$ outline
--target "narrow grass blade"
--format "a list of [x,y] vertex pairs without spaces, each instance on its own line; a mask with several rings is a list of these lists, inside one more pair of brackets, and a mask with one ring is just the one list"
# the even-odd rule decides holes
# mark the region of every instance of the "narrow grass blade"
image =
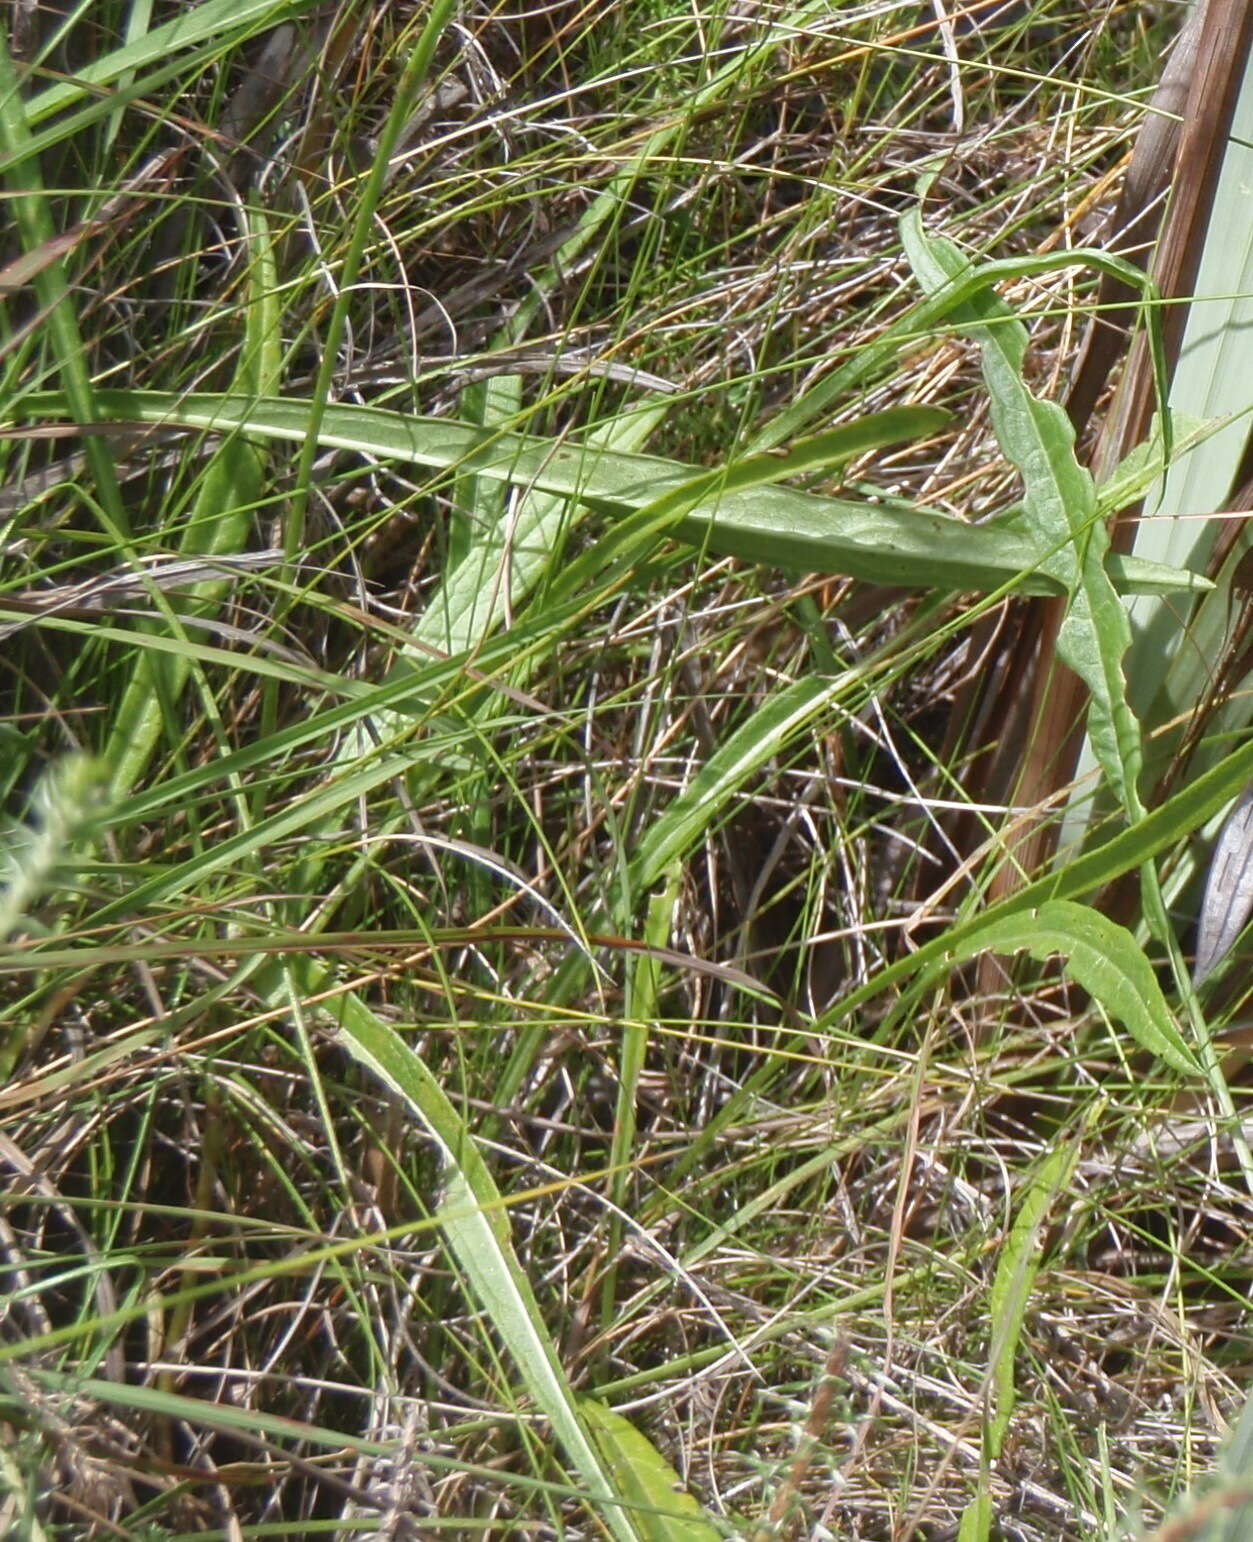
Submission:
[[[164,729],[175,744],[183,733],[178,703],[195,663],[194,653],[139,651],[133,675],[118,706],[106,759],[110,766],[114,796],[128,795],[142,777]],[[239,552],[247,541],[254,509],[263,496],[266,447],[242,431],[227,435],[219,444],[206,471],[179,549],[181,557],[219,556]],[[250,231],[249,302],[246,308],[246,337],[236,374],[236,389],[244,401],[277,389],[279,324],[277,269],[268,223],[262,210],[251,210],[248,216]],[[226,591],[226,584],[212,582],[197,584],[185,608],[201,618],[214,616]]]
[[[523,491],[508,524],[496,517],[476,524],[477,535],[461,560],[443,578],[411,631],[415,642],[441,648],[451,654],[475,652],[495,626],[532,591],[550,569],[563,539],[575,526],[581,514],[568,489],[549,487],[537,479]],[[588,437],[588,463],[594,467],[604,458],[627,458],[664,416],[664,406],[618,419]],[[480,480],[503,492],[510,484],[504,478],[485,475]],[[510,441],[510,436],[486,432],[484,439],[490,442]]]
[[[27,155],[30,141],[29,122],[4,31],[0,28],[0,150],[9,162],[4,183],[14,195],[7,205],[26,255],[54,250],[58,239],[38,163]],[[75,311],[76,291],[72,290],[62,257],[38,262],[31,280],[46,322],[69,412],[76,424],[93,424],[100,419]],[[120,542],[128,533],[128,521],[108,446],[103,438],[89,433],[84,440],[84,452],[104,517],[112,527],[108,534]]]
[[1028,1304],[1040,1262],[1040,1231],[1057,1195],[1066,1190],[1078,1156],[1078,1143],[1070,1142],[1054,1149],[1046,1158],[1018,1208],[1005,1243],[1000,1253],[989,1299],[989,1320],[994,1327],[989,1372],[995,1396],[995,1414],[988,1431],[988,1456],[994,1461],[1000,1457],[1015,1402],[1014,1361]]
[[801,679],[784,688],[721,744],[685,789],[643,836],[629,864],[630,886],[635,893],[653,887],[670,864],[683,860],[693,847],[725,815],[729,803],[745,781],[787,745],[808,720],[814,718],[845,683],[839,680]]
[[117,80],[206,40],[218,38],[223,44],[242,33],[256,32],[314,8],[315,0],[208,0],[182,9],[174,18],[102,57],[79,65],[72,79],[64,79],[32,98],[28,108],[28,121],[34,125]]
[[986,1542],[990,1534],[992,1518],[992,1503],[991,1496],[986,1487],[981,1487],[979,1494],[963,1511],[958,1533],[957,1542]]
[[[662,973],[661,951],[669,944],[682,876],[682,866],[676,863],[665,876],[663,887],[651,897],[643,931],[644,950],[629,964],[625,1015],[622,1024],[618,1066],[616,1105],[610,1152],[610,1196],[615,1209],[610,1226],[607,1263],[601,1288],[602,1329],[610,1329],[617,1302],[618,1262],[623,1232],[621,1212],[627,1205],[638,1124],[637,1112],[640,1088],[654,1022],[659,1013],[658,997]],[[522,1067],[513,1067],[513,1077],[517,1078]]]
[[316,834],[321,828],[334,828],[333,821],[344,817],[344,811],[352,809],[355,801],[387,782],[404,776],[415,765],[414,755],[380,756],[284,805],[278,804],[276,812],[253,825],[236,830],[231,836],[172,868],[157,871],[153,876],[136,885],[121,899],[101,908],[101,919],[120,913],[128,913],[184,892],[194,892],[212,875],[250,862],[267,848],[298,834]]
[[990,923],[999,923],[1045,903],[1089,894],[1146,863],[1190,837],[1243,790],[1253,776],[1253,743],[1247,743],[1137,823],[1053,873],[1049,873],[970,920],[956,923],[945,935],[926,942],[913,953],[882,970],[871,981],[850,993],[821,1019],[822,1023],[834,1022],[854,1012],[881,991],[903,983],[934,962],[952,958],[954,949],[964,949],[970,937]]
[[646,1542],[647,1536],[627,1507],[632,1496],[623,1494],[589,1433],[545,1327],[534,1293],[514,1254],[501,1197],[468,1128],[420,1056],[353,996],[337,1005],[336,1014],[345,1048],[406,1103],[436,1142],[443,1158],[445,1194],[437,1219],[465,1277],[507,1348],[532,1398],[547,1417],[616,1542]]
[[[902,350],[933,334],[964,306],[1002,283],[1079,267],[1097,270],[1150,299],[1154,292],[1143,271],[1124,259],[1095,248],[1075,248],[1067,251],[1021,256],[965,266],[963,273],[890,324],[875,341],[858,349],[853,356],[779,414],[756,436],[752,448],[760,451],[800,437],[811,423],[827,417],[840,403],[895,366]],[[1165,385],[1159,338],[1151,338],[1155,374],[1161,386]]]
[[336,372],[340,367],[340,349],[361,269],[387,179],[391,157],[425,87],[437,43],[457,12],[457,0],[433,0],[393,93],[391,105],[373,150],[372,160],[354,214],[351,234],[341,261],[331,313],[318,347],[321,355],[310,404],[309,430],[302,442],[295,475],[295,487],[290,498],[284,524],[284,543],[288,561],[293,564],[303,551],[305,517],[319,446],[318,427],[331,395]]
[[1030,1296],[1040,1265],[1040,1230],[1055,1198],[1068,1184],[1078,1156],[1078,1145],[1072,1142],[1054,1149],[1034,1176],[1016,1214],[998,1258],[988,1304],[988,1320],[992,1328],[987,1377],[988,1388],[994,1399],[994,1411],[985,1426],[978,1496],[963,1510],[958,1542],[986,1542],[991,1534],[993,1507],[988,1469],[1000,1458],[1016,1400],[1015,1359]]

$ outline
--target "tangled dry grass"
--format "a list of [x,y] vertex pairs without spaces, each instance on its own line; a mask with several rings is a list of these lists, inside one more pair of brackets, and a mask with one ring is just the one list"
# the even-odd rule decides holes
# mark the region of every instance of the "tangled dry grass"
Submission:
[[[509,1231],[570,1385],[632,1421],[726,1533],[754,1538],[953,1538],[982,1483],[1003,1536],[1030,1542],[1131,1535],[1208,1470],[1249,1378],[1249,1193],[1203,1098],[1151,1063],[1054,970],[973,969],[904,990],[837,1026],[825,1009],[955,916],[1009,797],[988,766],[1022,686],[1026,603],[788,575],[669,543],[562,610],[559,573],[608,537],[607,519],[572,532],[534,593],[511,598],[503,644],[484,633],[411,703],[411,773],[371,777],[342,762],[354,690],[383,683],[483,521],[517,512],[467,469],[441,481],[343,445],[314,460],[305,548],[281,574],[240,565],[195,639],[208,644],[134,784],[115,791],[94,858],[49,885],[24,937],[42,948],[38,971],[8,973],[0,1094],[7,1522],[37,1537],[589,1535],[598,1525],[438,1223],[450,1170],[412,1112],[346,1048],[337,1006],[350,995],[413,1048],[456,1108],[505,1196]],[[563,3],[513,11],[465,6],[440,39],[429,84],[401,128],[331,359],[333,399],[554,437],[594,436],[706,466],[765,436],[917,298],[896,228],[928,172],[927,215],[971,250],[1004,257],[1110,240],[1120,173],[1172,19],[1130,5],[973,8],[955,30],[913,7],[700,10]],[[212,46],[109,118],[52,118],[39,169],[62,228],[87,365],[98,386],[235,391],[256,306],[253,206],[270,222],[278,395],[308,397],[320,376],[352,242],[354,211],[425,8],[313,5]],[[4,666],[13,809],[54,756],[103,746],[130,670],[109,591],[67,590],[124,558],[186,550],[217,463],[212,438],[112,436],[128,530],[103,535],[86,452],[27,428],[9,441],[5,583],[65,626],[15,629]],[[980,521],[1017,496],[991,428],[974,345],[952,332],[922,336],[880,380],[829,403],[834,421],[903,403],[945,405],[950,428],[848,466],[843,487]],[[825,709],[787,732],[648,892],[622,897],[628,860],[686,787],[796,682],[837,680]],[[1004,1446],[990,1463],[994,1278],[1029,1185],[1061,1147],[1074,1166],[1046,1212]],[[1076,268],[1022,280],[1006,296],[1031,327],[1035,387],[1056,396],[1071,372],[1096,277]],[[119,45],[124,13],[107,5],[14,35],[27,100]],[[45,307],[21,294],[5,342],[12,406],[56,376]],[[284,549],[299,453],[271,445],[249,516],[253,551]],[[269,676],[231,661],[241,636],[290,674]],[[88,193],[105,186],[129,197],[101,214]]]

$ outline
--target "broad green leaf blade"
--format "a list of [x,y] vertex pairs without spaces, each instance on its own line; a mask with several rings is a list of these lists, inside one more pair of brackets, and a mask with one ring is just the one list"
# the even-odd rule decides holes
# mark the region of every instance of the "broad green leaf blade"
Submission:
[[835,1022],[856,1012],[879,993],[913,978],[919,970],[951,958],[955,949],[965,950],[970,939],[990,924],[1012,919],[1043,904],[1085,895],[1144,865],[1192,836],[1243,790],[1253,775],[1253,744],[1248,742],[1132,826],[1054,872],[1049,873],[968,921],[958,922],[943,935],[926,942],[914,952],[883,969],[871,981],[849,993],[819,1020],[820,1026]]
[[677,1473],[655,1446],[627,1419],[594,1398],[582,1398],[578,1406],[613,1477],[616,1491],[632,1506],[639,1533],[650,1542],[722,1542],[722,1534],[715,1528],[698,1502],[685,1490]]
[[[468,1128],[425,1063],[391,1027],[380,1021],[356,996],[346,996],[334,1009],[345,1049],[386,1085],[414,1112],[440,1149],[444,1166],[445,1196],[436,1217],[461,1270],[511,1356],[531,1397],[547,1418],[616,1542],[648,1542],[586,1427],[546,1329],[534,1294],[512,1248],[507,1215],[499,1192]],[[316,993],[315,969],[300,983],[306,994]]]
[[992,1517],[992,1506],[991,1497],[985,1486],[981,1488],[979,1495],[967,1505],[963,1511],[959,1527],[957,1542],[987,1542],[990,1532]]
[[[1177,446],[1134,534],[1136,555],[1206,567],[1224,521],[1198,518],[1224,508],[1243,473],[1253,407],[1253,377],[1247,365],[1247,340],[1253,320],[1253,226],[1248,217],[1248,190],[1253,172],[1253,67],[1248,64],[1217,179],[1210,219],[1190,301],[1179,358],[1169,387],[1172,423],[1187,415],[1210,420],[1211,433]],[[1167,723],[1191,711],[1203,691],[1227,621],[1227,594],[1222,594],[1207,615],[1188,616],[1163,605],[1139,604],[1130,610],[1134,632],[1131,663],[1134,701],[1153,723]],[[1231,702],[1233,724],[1244,726],[1249,718],[1248,698]],[[1247,551],[1246,534],[1236,544]]]
[[[1103,517],[1114,514],[1144,499],[1160,481],[1167,469],[1167,457],[1160,418],[1155,418],[1150,437],[1130,451],[1097,487],[1098,504]],[[1171,409],[1172,446],[1176,456],[1187,455],[1199,449],[1231,425],[1231,417],[1199,418]],[[1150,549],[1136,554],[1157,561],[1164,561],[1170,556],[1167,547],[1155,548],[1153,542],[1144,542]],[[1192,552],[1181,554],[1190,558]]]
[[[1024,533],[991,526],[970,526],[946,515],[828,497],[764,483],[723,493],[715,480],[708,497],[676,514],[671,536],[711,550],[801,572],[835,573],[889,584],[987,591],[1011,587],[1027,593],[1059,594],[1065,583],[1047,570],[1049,557]],[[482,429],[446,420],[409,417],[383,409],[340,405],[326,407],[320,417],[317,442],[451,473],[474,473],[620,515],[652,505],[682,488],[686,498],[707,471],[665,459]],[[155,392],[102,391],[96,394],[97,413],[113,421],[155,423],[221,432],[236,430],[297,443],[305,440],[312,419],[308,402],[282,399],[248,402],[223,395],[184,395]],[[21,416],[41,419],[65,416],[66,404],[60,393],[39,392],[21,399]],[[1161,584],[1161,570],[1153,570],[1152,586]],[[1179,586],[1191,588],[1191,576],[1183,575]],[[786,457],[777,463],[787,475]],[[1134,578],[1134,563],[1123,567]]]
[[961,962],[986,949],[1009,954],[1024,951],[1039,962],[1061,954],[1068,973],[1113,1017],[1119,1020],[1141,1046],[1178,1071],[1196,1076],[1201,1069],[1179,1031],[1148,960],[1130,932],[1086,906],[1063,900],[1051,900],[1023,912],[987,922],[963,937],[959,945],[948,950],[949,963]]
[[[1217,568],[1214,550],[1222,532],[1233,533],[1229,520],[1205,517],[1231,507],[1230,498],[1248,474],[1245,463],[1253,404],[1253,374],[1247,366],[1247,341],[1253,318],[1253,224],[1248,217],[1248,191],[1253,174],[1253,66],[1246,60],[1235,111],[1221,156],[1207,229],[1190,231],[1204,240],[1187,304],[1181,348],[1169,386],[1171,427],[1205,418],[1209,432],[1178,437],[1177,451],[1162,467],[1134,530],[1134,554],[1156,560],[1183,561],[1199,569]],[[1216,591],[1196,607],[1143,598],[1128,608],[1134,636],[1126,663],[1131,703],[1154,732],[1146,738],[1146,789],[1167,778],[1193,713],[1212,687],[1215,669],[1243,600],[1239,592],[1241,561],[1250,548],[1247,523],[1236,536],[1226,562],[1215,573]],[[1251,693],[1237,689],[1207,719],[1213,736],[1196,746],[1192,763],[1201,770],[1223,754],[1232,734],[1243,734],[1250,722]],[[1204,855],[1201,844],[1182,856],[1168,880],[1171,899],[1192,891]],[[1067,840],[1077,843],[1086,828],[1090,805],[1075,799],[1067,814]],[[1086,745],[1078,776],[1090,768],[1092,757]]]
[[1116,589],[1122,594],[1165,597],[1191,593],[1201,596],[1210,593],[1216,585],[1205,575],[1110,550],[1106,557],[1105,567]]
[[[1074,455],[1074,430],[1058,404],[1035,397],[1025,382],[1024,366],[1028,337],[1024,326],[1001,299],[986,290],[954,311],[953,318],[979,342],[995,431],[1002,450],[1021,475],[1024,489],[1022,519],[1042,550],[1051,552],[1046,568],[1069,591],[1070,603],[1056,642],[1059,656],[1086,684],[1090,694],[1089,733],[1097,760],[1130,819],[1142,813],[1138,791],[1142,752],[1139,725],[1127,703],[1122,661],[1132,639],[1127,615],[1104,566],[1109,543],[1092,478]],[[902,220],[902,235],[910,262],[924,288],[934,295],[963,278],[972,265],[952,242],[926,236],[917,210]]]

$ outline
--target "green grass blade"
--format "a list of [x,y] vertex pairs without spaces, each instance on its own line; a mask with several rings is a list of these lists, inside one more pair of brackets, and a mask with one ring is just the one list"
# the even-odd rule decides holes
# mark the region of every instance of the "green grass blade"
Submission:
[[430,9],[396,86],[385,123],[374,147],[370,166],[354,215],[352,229],[337,279],[335,298],[324,336],[319,340],[320,359],[313,390],[307,434],[303,438],[295,476],[295,488],[288,504],[284,533],[284,546],[289,565],[303,552],[305,517],[319,446],[319,423],[332,394],[335,375],[340,366],[340,349],[364,258],[389,173],[391,157],[427,83],[437,43],[457,12],[457,0],[431,0]]
[[[113,796],[127,796],[143,776],[164,728],[174,744],[181,741],[183,725],[178,703],[195,663],[194,653],[140,651],[133,675],[119,705],[105,758],[110,766]],[[242,431],[228,434],[218,446],[206,471],[180,546],[181,557],[218,556],[243,550],[250,532],[254,510],[264,495],[266,455],[264,444]],[[242,401],[273,392],[277,388],[279,322],[277,268],[268,223],[262,210],[249,211],[250,232],[249,301],[246,310],[246,337],[236,374],[236,389]],[[224,583],[196,584],[182,609],[200,617],[215,615],[227,591]]]
[[958,1531],[957,1542],[987,1542],[990,1532],[992,1517],[992,1498],[986,1488],[981,1488],[980,1492],[974,1500],[964,1509]]
[[[1151,301],[1154,289],[1142,270],[1123,259],[1095,248],[1076,248],[1066,251],[994,260],[974,266],[966,262],[964,270],[884,329],[873,342],[858,349],[853,356],[777,416],[753,438],[753,450],[765,450],[800,437],[812,423],[829,415],[841,402],[896,365],[902,350],[933,334],[965,306],[1002,283],[1051,274],[1071,268],[1090,268],[1113,276]],[[1164,367],[1159,333],[1150,332],[1150,343],[1159,390],[1164,401]]]
[[621,1493],[590,1435],[548,1335],[534,1293],[514,1254],[498,1189],[466,1125],[426,1065],[401,1038],[354,997],[346,997],[335,1009],[344,1047],[406,1103],[436,1142],[443,1160],[445,1193],[437,1217],[461,1270],[510,1353],[531,1397],[544,1413],[588,1489],[606,1525],[619,1542],[647,1542],[629,1508],[630,1496]]
[[1054,1148],[1045,1159],[1020,1204],[999,1257],[989,1299],[989,1322],[994,1326],[989,1372],[996,1399],[996,1412],[989,1429],[988,1445],[990,1458],[995,1461],[1001,1453],[1015,1402],[1014,1360],[1040,1260],[1041,1229],[1056,1197],[1066,1190],[1078,1157],[1078,1143],[1068,1142]]
[[[455,654],[476,652],[494,626],[530,593],[550,569],[562,541],[581,515],[568,487],[547,486],[537,479],[529,485],[507,527],[497,518],[478,526],[478,535],[462,559],[446,574],[412,629],[413,641]],[[605,457],[631,459],[627,451],[642,441],[664,414],[664,408],[624,417],[588,435],[588,464],[595,466]],[[486,475],[474,478],[503,489],[510,484],[503,478]],[[485,442],[509,442],[509,436],[486,433]]]
[[[30,138],[29,121],[5,35],[0,31],[0,150],[10,161],[4,180],[14,196],[7,202],[25,254],[30,255],[53,248],[56,232],[37,161],[27,157]],[[31,282],[45,319],[70,415],[77,424],[95,424],[99,416],[75,311],[76,292],[71,288],[63,259],[58,257],[38,264]],[[112,538],[121,543],[129,533],[129,524],[106,440],[90,433],[84,439],[84,452]]]
[[725,739],[684,790],[645,833],[629,862],[629,885],[633,894],[652,888],[671,864],[682,860],[725,814],[731,799],[749,777],[782,751],[805,724],[815,717],[840,690],[843,682],[803,678],[784,688],[758,710],[749,721]]
[[244,34],[255,33],[314,8],[314,0],[207,0],[201,4],[188,6],[169,21],[100,58],[80,66],[73,79],[60,81],[32,98],[27,109],[28,121],[32,126],[118,80],[192,46],[216,37],[224,46]]
[[641,1536],[648,1542],[721,1542],[722,1536],[695,1499],[687,1492],[673,1467],[656,1448],[629,1420],[596,1399],[582,1398],[578,1405],[611,1474],[617,1491],[632,1505],[633,1517]]

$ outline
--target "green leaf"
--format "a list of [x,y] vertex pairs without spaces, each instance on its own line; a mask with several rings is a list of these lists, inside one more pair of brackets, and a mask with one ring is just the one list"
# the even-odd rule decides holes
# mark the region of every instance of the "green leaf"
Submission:
[[718,747],[683,790],[644,834],[630,862],[630,879],[635,891],[651,888],[671,863],[683,860],[714,822],[722,817],[730,799],[745,781],[779,751],[846,683],[842,680],[801,679],[782,689]]
[[313,7],[313,0],[208,0],[182,8],[171,20],[95,60],[80,64],[72,78],[63,79],[34,97],[27,106],[27,120],[32,126],[130,73],[214,37],[224,41],[246,32],[253,33],[293,18]]
[[946,950],[949,964],[963,961],[986,949],[1004,953],[1025,951],[1039,962],[1061,954],[1068,973],[1114,1018],[1119,1019],[1139,1044],[1170,1066],[1188,1075],[1199,1075],[1200,1066],[1179,1032],[1148,959],[1128,931],[1089,907],[1063,900],[1052,900],[1020,913],[989,921],[965,935],[958,946]]
[[1056,1195],[1067,1187],[1078,1155],[1078,1143],[1069,1143],[1052,1150],[1033,1179],[1017,1211],[1008,1236],[1000,1252],[989,1300],[989,1319],[993,1327],[989,1371],[996,1397],[996,1412],[988,1432],[987,1455],[993,1461],[999,1458],[1015,1401],[1014,1361],[1030,1294],[1039,1266],[1040,1229]]
[[[468,472],[551,494],[618,516],[656,505],[671,493],[678,494],[670,536],[713,551],[800,572],[834,573],[894,585],[1057,594],[1066,586],[1048,570],[1052,556],[1024,533],[995,526],[972,526],[940,514],[827,497],[767,483],[771,466],[779,477],[791,474],[787,457],[751,464],[752,485],[723,490],[729,471],[715,473],[661,458],[481,428],[442,419],[415,418],[375,407],[326,406],[318,421],[318,443],[459,474]],[[95,393],[97,414],[114,421],[172,424],[218,432],[238,431],[299,443],[307,437],[312,419],[309,402],[289,400],[244,401],[231,396],[109,390]],[[40,419],[64,417],[67,403],[58,392],[40,392],[21,398],[21,415]],[[886,442],[916,420],[894,412],[877,415]],[[801,449],[804,471],[815,469],[809,450]],[[1123,562],[1129,583],[1136,583],[1136,564]],[[527,547],[517,540],[510,551],[524,560]],[[1162,570],[1154,568],[1150,585],[1161,587]],[[1192,588],[1191,575],[1180,575],[1179,587]],[[703,481],[707,496],[693,496]]]
[[986,1542],[990,1534],[992,1515],[991,1497],[985,1485],[981,1487],[979,1494],[963,1510],[958,1533],[958,1542]]
[[855,1013],[879,993],[912,978],[938,960],[951,958],[956,950],[964,950],[970,938],[988,927],[1044,904],[1090,893],[1135,869],[1151,862],[1158,855],[1190,837],[1242,791],[1253,775],[1253,743],[1249,741],[1135,824],[1054,872],[1050,872],[972,919],[957,923],[942,936],[931,939],[913,953],[889,965],[866,984],[850,992],[818,1021],[824,1027]]
[[[165,725],[169,739],[178,743],[184,731],[179,702],[196,658],[191,651],[140,650],[114,719],[106,759],[111,768],[111,786],[115,797],[126,797],[143,776]],[[181,557],[214,556],[239,552],[246,546],[253,522],[253,512],[263,495],[267,448],[240,431],[223,438],[205,471],[179,550]],[[246,335],[235,377],[236,388],[243,401],[274,390],[278,384],[280,320],[276,261],[268,221],[260,208],[246,211],[249,234],[249,303],[245,309]],[[208,582],[195,585],[182,608],[186,614],[202,617],[216,615],[228,590],[224,583]],[[182,627],[175,623],[176,635],[186,638]]]
[[698,1502],[684,1488],[676,1472],[654,1445],[623,1416],[594,1399],[582,1398],[578,1406],[613,1477],[616,1491],[631,1505],[640,1534],[650,1542],[722,1542],[721,1535]]
[[[592,1437],[562,1369],[529,1281],[513,1252],[508,1219],[500,1193],[467,1126],[425,1063],[391,1027],[381,1021],[355,996],[345,996],[334,1009],[345,1049],[391,1089],[417,1117],[438,1146],[443,1164],[444,1196],[436,1216],[463,1275],[506,1347],[532,1399],[547,1418],[616,1542],[648,1542],[649,1534],[637,1521],[630,1506],[634,1496],[624,1493]],[[303,976],[298,987],[307,998],[325,986],[310,961],[297,960],[291,970]]]
[[[1137,788],[1143,753],[1139,725],[1128,705],[1122,661],[1132,639],[1127,615],[1104,565],[1109,545],[1092,478],[1075,456],[1073,428],[1058,404],[1035,397],[1025,382],[1026,329],[1001,298],[986,289],[954,310],[953,318],[979,342],[997,442],[1023,479],[1022,521],[1042,551],[1051,553],[1042,566],[1069,592],[1070,602],[1057,639],[1057,654],[1087,685],[1090,695],[1088,732],[1097,760],[1130,819],[1143,813]],[[902,236],[915,273],[929,293],[938,294],[970,273],[972,265],[952,242],[926,236],[916,209],[902,219]]]
[[[982,263],[976,268],[968,264],[961,275],[892,322],[874,341],[854,349],[853,355],[775,417],[757,434],[752,448],[763,449],[796,439],[810,423],[827,418],[837,404],[862,391],[872,381],[896,366],[902,351],[931,336],[965,304],[1003,282],[1018,281],[1082,266],[1117,277],[1124,285],[1151,298],[1155,292],[1144,271],[1126,260],[1095,248],[1073,248],[1066,251],[1024,255]],[[1150,341],[1159,388],[1165,383],[1160,343],[1150,328]]]

